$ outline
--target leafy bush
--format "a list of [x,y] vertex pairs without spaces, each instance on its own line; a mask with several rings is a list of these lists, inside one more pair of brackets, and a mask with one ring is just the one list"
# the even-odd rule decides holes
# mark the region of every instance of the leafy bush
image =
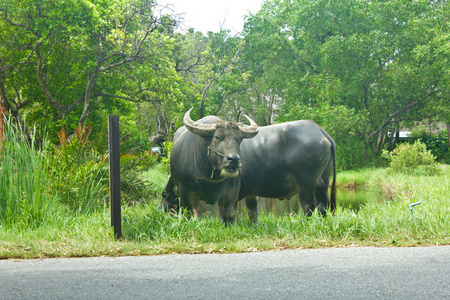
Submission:
[[[90,131],[87,127],[78,127],[73,136],[68,140],[64,132],[59,133],[60,142],[60,146],[54,148],[53,154],[50,158],[49,173],[51,177],[51,190],[61,198],[61,202],[69,207],[72,211],[82,213],[88,213],[107,206],[109,198],[109,170],[108,155],[96,152],[88,138]],[[121,198],[123,202],[140,202],[148,199],[148,190],[151,189],[151,183],[146,180],[142,175],[143,172],[157,163],[158,157],[148,152],[136,155],[127,154],[121,155],[120,161],[121,169]]]
[[408,174],[423,175],[433,175],[439,173],[439,167],[435,160],[435,156],[428,150],[426,148],[425,144],[421,143],[419,139],[413,144],[401,144],[391,152],[383,150],[382,156],[387,159],[390,163],[389,171],[399,172]]
[[120,147],[122,153],[137,154],[141,155],[146,152],[151,148],[151,143],[149,137],[148,130],[142,128],[138,124],[137,119],[138,117],[133,114],[128,115],[120,117]]
[[48,158],[49,163],[48,168],[50,190],[53,195],[58,195],[62,204],[66,205],[72,211],[82,213],[88,213],[105,206],[109,194],[108,183],[108,165],[104,157],[100,156],[91,146],[88,137],[91,129],[84,126],[78,126],[74,135],[68,137],[64,131],[59,132],[58,136],[60,142],[60,146],[54,146],[51,154]]
[[146,179],[145,175],[143,173],[150,168],[153,168],[158,162],[158,155],[153,154],[150,152],[145,153],[145,154],[137,156],[128,154],[122,155],[120,159],[121,169],[121,195],[122,201],[135,203],[144,201],[148,199],[154,189],[153,187],[153,183]]
[[448,144],[448,133],[445,129],[441,131],[436,134],[429,134],[423,126],[419,126],[419,129],[411,132],[411,137],[415,138],[420,139],[422,143],[426,146],[427,150],[430,150],[432,154],[436,157],[436,160],[445,163],[450,163],[450,152]]

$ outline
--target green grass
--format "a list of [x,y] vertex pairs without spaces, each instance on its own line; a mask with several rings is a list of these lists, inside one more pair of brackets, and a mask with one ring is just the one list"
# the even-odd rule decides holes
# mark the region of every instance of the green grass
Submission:
[[363,188],[371,181],[373,177],[378,177],[383,173],[383,169],[379,168],[366,168],[368,169],[354,170],[350,170],[338,172],[336,177],[337,186],[344,187],[350,187]]
[[147,181],[152,183],[154,192],[157,196],[160,196],[165,187],[166,184],[168,180],[169,176],[166,170],[168,168],[162,163],[160,163],[156,165],[152,169],[146,172],[143,172],[142,177]]
[[[383,176],[382,169],[362,170],[359,178],[370,178],[365,184],[370,189],[377,190],[380,197],[385,197],[387,201],[367,203],[357,211],[339,206],[335,215],[324,218],[314,214],[311,218],[296,214],[287,214],[280,216],[265,213],[260,216],[259,225],[251,225],[247,217],[240,217],[235,225],[227,228],[222,225],[217,217],[208,217],[198,220],[191,218],[187,214],[175,215],[162,212],[157,206],[157,202],[123,207],[123,240],[114,241],[112,229],[109,225],[109,211],[101,211],[69,218],[63,215],[38,228],[27,230],[20,228],[0,228],[0,258],[70,257],[74,256],[121,255],[148,255],[174,253],[210,253],[239,252],[280,249],[356,246],[408,246],[450,244],[449,232],[450,220],[449,188],[450,184],[450,166],[443,166],[443,173],[438,176],[416,177],[401,175]],[[423,203],[415,208],[413,216],[409,209],[409,204],[418,201]],[[350,172],[354,175],[358,172]]]

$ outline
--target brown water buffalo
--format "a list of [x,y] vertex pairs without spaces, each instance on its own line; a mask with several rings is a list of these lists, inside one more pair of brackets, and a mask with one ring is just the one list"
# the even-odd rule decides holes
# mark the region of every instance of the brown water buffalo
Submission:
[[[321,214],[325,215],[330,204],[332,213],[336,207],[335,185],[336,171],[336,147],[332,138],[320,127],[315,122],[302,120],[261,127],[259,127],[259,132],[254,138],[244,140],[241,144],[241,159],[242,163],[240,180],[241,180],[238,200],[245,198],[251,220],[256,223],[258,218],[257,201],[256,196],[284,199],[288,199],[298,193],[303,212],[308,216],[317,208]],[[168,184],[163,194],[163,201],[167,207],[176,207],[178,203],[173,185]],[[333,175],[331,186],[331,197],[327,196],[332,171]]]
[[[220,217],[225,225],[235,221],[237,204],[241,181],[240,176],[241,161],[240,156],[240,145],[243,140],[253,138],[258,132],[258,126],[253,120],[246,116],[251,125],[244,125],[239,123],[224,121],[214,116],[208,116],[196,122],[192,120],[190,116],[191,108],[186,114],[183,121],[185,126],[179,129],[176,134],[170,158],[171,175],[165,190],[166,195],[173,195],[177,191],[181,205],[191,211],[196,218],[200,213],[199,201],[202,200],[209,204],[218,203]],[[163,201],[162,205],[166,209],[171,209],[171,204]]]

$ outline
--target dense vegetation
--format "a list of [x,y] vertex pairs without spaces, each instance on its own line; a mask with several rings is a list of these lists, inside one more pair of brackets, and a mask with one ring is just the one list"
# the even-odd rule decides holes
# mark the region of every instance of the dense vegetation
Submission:
[[[250,249],[328,245],[448,243],[449,213],[448,198],[449,168],[436,162],[449,163],[450,52],[449,7],[447,1],[331,1],[317,0],[265,1],[258,13],[248,16],[242,33],[233,37],[227,31],[203,33],[193,30],[178,32],[179,19],[169,9],[149,0],[57,0],[0,0],[0,105],[7,113],[5,139],[0,142],[0,257],[88,255],[92,249],[104,254],[141,253],[244,251]],[[352,182],[380,192],[381,203],[369,203],[357,211],[342,206],[332,218],[262,215],[259,226],[250,226],[243,216],[235,226],[224,229],[216,218],[194,220],[185,215],[164,214],[157,206],[159,196],[168,176],[165,160],[149,151],[151,146],[170,140],[185,111],[193,106],[197,117],[213,114],[235,121],[244,111],[262,125],[299,119],[311,119],[327,130],[336,141],[341,184]],[[122,198],[124,206],[124,242],[115,242],[109,227],[107,125],[107,114],[120,115],[121,143]],[[413,140],[398,147],[398,131],[403,128],[413,129]],[[407,205],[416,200],[425,203],[412,218]],[[352,171],[364,167],[379,168]]]
[[[450,170],[449,165],[436,165],[431,161],[432,170],[425,169],[419,174],[410,171],[425,163],[416,159],[416,165],[408,164],[406,170],[395,171],[396,159],[406,156],[428,157],[432,154],[420,147],[399,150],[390,163],[394,170],[372,169],[339,172],[338,185],[364,187],[376,195],[374,200],[366,199],[357,206],[346,202],[338,195],[338,208],[336,214],[324,218],[316,213],[309,218],[295,212],[287,214],[275,215],[267,211],[261,214],[258,225],[251,224],[244,208],[239,211],[237,224],[225,228],[216,216],[194,219],[186,212],[179,214],[165,213],[159,206],[159,196],[167,180],[167,167],[154,156],[131,157],[127,155],[121,160],[122,174],[123,240],[115,241],[111,226],[107,199],[108,187],[105,160],[89,147],[83,132],[63,146],[53,147],[47,142],[37,150],[35,138],[30,140],[10,123],[1,149],[0,212],[0,258],[26,258],[72,256],[160,254],[165,253],[202,253],[251,251],[308,247],[371,245],[416,245],[449,244],[450,210],[449,198]],[[422,203],[412,215],[408,205],[416,202]]]
[[[180,126],[183,113],[193,106],[197,118],[211,113],[234,121],[243,110],[261,125],[298,119],[312,119],[327,130],[338,144],[339,169],[349,169],[377,163],[382,149],[392,150],[396,141],[394,134],[403,128],[414,129],[414,122],[426,120],[429,129],[440,120],[441,127],[427,132],[439,138],[439,145],[429,143],[428,147],[444,147],[435,153],[440,161],[448,160],[449,92],[450,81],[449,4],[445,1],[356,1],[350,0],[335,2],[316,0],[265,1],[257,14],[248,16],[242,33],[233,37],[227,31],[203,33],[191,29],[184,33],[177,30],[179,19],[168,9],[151,0],[120,0],[58,1],[0,0],[0,104],[19,121],[25,120],[28,126],[45,127],[52,142],[58,143],[57,134],[62,130],[71,136],[79,125],[91,126],[90,140],[98,140],[106,131],[106,114],[120,114],[122,135],[135,146],[126,150],[149,148],[149,137],[161,136],[153,141],[171,140],[174,129]],[[105,144],[98,143],[99,151],[105,148]]]

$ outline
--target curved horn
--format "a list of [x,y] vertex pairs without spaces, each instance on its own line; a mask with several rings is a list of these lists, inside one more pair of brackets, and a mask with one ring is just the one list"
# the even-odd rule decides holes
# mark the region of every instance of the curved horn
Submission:
[[183,119],[183,122],[187,129],[193,133],[197,134],[201,136],[212,136],[214,133],[216,129],[216,124],[202,124],[192,120],[190,116],[190,112],[194,109],[192,108],[188,110]]
[[258,126],[256,122],[255,121],[245,114],[243,114],[246,119],[250,122],[250,125],[240,125],[239,128],[242,133],[244,138],[251,138],[255,136],[258,132]]

